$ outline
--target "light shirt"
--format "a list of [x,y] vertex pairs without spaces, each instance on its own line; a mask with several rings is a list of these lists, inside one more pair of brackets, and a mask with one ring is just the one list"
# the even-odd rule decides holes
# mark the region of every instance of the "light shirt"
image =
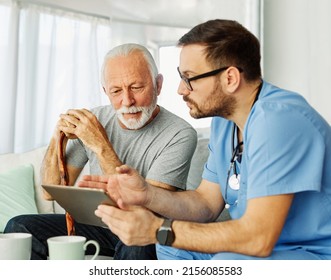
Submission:
[[[243,135],[244,148],[241,163],[236,162],[240,177],[240,190],[234,190],[227,188],[227,202],[231,205],[229,211],[232,219],[239,219],[245,212],[248,199],[273,195],[295,193],[294,199],[280,237],[274,250],[286,250],[300,248],[317,253],[331,256],[331,127],[300,95],[276,87],[264,81],[259,97],[252,108],[245,125]],[[212,119],[211,136],[209,145],[210,155],[204,169],[203,178],[209,181],[219,184],[224,198],[226,182],[232,151],[232,131],[233,123],[222,118],[217,117]],[[236,137],[234,137],[234,145],[236,145]]]
[[[148,124],[141,129],[133,130],[124,129],[120,125],[114,109],[110,105],[94,108],[92,111],[96,116],[105,129],[114,150],[123,164],[126,164],[136,169],[144,178],[164,183],[179,189],[185,189],[186,183],[191,161],[197,142],[197,133],[195,129],[184,120],[160,106],[160,111],[156,117]],[[68,144],[66,157],[68,164],[82,169],[89,160],[90,170],[91,174],[103,174],[96,154],[84,146],[80,140],[70,140]]]

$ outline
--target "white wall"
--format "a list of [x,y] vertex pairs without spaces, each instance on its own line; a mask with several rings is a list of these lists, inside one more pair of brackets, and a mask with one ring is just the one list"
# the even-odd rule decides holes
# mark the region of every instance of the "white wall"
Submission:
[[329,84],[331,77],[331,1],[327,0],[264,0],[264,15],[263,19],[264,23],[263,56],[264,75],[265,79],[279,86],[301,93],[315,109],[331,123],[331,91]]

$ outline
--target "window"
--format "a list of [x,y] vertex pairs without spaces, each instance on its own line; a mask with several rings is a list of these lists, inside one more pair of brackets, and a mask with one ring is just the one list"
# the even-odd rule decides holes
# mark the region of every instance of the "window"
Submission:
[[1,131],[6,131],[1,140],[0,153],[26,151],[48,144],[54,130],[59,114],[71,108],[89,108],[105,104],[109,102],[102,90],[100,83],[100,70],[104,55],[109,50],[110,34],[110,26],[107,20],[29,4],[29,5],[18,4],[14,3],[10,6],[0,5],[0,60],[0,93],[1,97],[0,124]]
[[189,113],[189,109],[186,105],[182,98],[177,92],[178,87],[180,80],[178,73],[176,69],[179,63],[179,55],[180,49],[174,46],[170,46],[168,47],[161,47],[159,53],[159,60],[160,66],[159,72],[163,74],[164,78],[163,86],[162,91],[159,97],[159,104],[170,111],[181,117],[191,124],[194,128],[202,128],[210,126],[211,118],[207,118],[195,119],[191,117]]
[[[0,153],[23,152],[48,144],[54,130],[59,114],[70,108],[89,108],[109,103],[100,85],[100,70],[103,57],[110,47],[129,42],[142,44],[148,47],[160,65],[159,70],[165,77],[163,89],[159,101],[161,105],[183,118],[197,128],[209,127],[211,118],[195,120],[191,117],[185,103],[177,93],[179,79],[176,69],[178,65],[178,48],[164,46],[172,44],[194,24],[212,18],[229,18],[237,20],[254,30],[259,31],[260,0],[239,0],[235,1],[217,0],[201,1],[195,5],[182,3],[186,9],[178,9],[178,3],[166,5],[173,13],[163,13],[162,17],[153,9],[147,11],[142,5],[138,5],[146,14],[151,13],[151,17],[147,17],[136,11],[128,18],[116,12],[112,22],[104,17],[86,15],[89,10],[84,14],[61,9],[33,4],[29,1],[0,0],[0,131],[4,132],[0,140]],[[121,2],[120,10],[133,7]],[[143,0],[143,4],[150,6],[151,1]],[[86,2],[93,6],[98,4],[91,0]],[[72,3],[68,7],[79,1],[60,1]],[[36,3],[53,2],[49,1],[32,1]]]

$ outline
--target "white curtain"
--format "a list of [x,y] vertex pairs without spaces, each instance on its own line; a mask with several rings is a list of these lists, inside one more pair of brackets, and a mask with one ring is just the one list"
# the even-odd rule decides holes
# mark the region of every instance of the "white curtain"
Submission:
[[[80,14],[48,7],[11,0],[0,0],[0,154],[12,152],[24,152],[48,144],[51,137],[60,113],[64,112],[70,108],[89,108],[109,103],[101,88],[99,79],[101,64],[104,56],[110,47],[127,42],[141,43],[148,47],[160,65],[160,69],[165,77],[162,93],[159,100],[160,104],[188,121],[195,127],[202,127],[209,126],[209,120],[194,120],[189,116],[187,108],[176,92],[179,80],[176,68],[178,64],[178,52],[158,52],[158,48],[175,44],[182,35],[187,32],[189,28],[177,28],[173,26],[150,25],[115,20],[111,21],[104,18]],[[199,5],[193,7],[190,13],[202,22],[206,20],[218,17],[238,20],[259,37],[260,33],[260,10],[261,0],[218,0],[213,2],[212,9],[208,8],[200,9]],[[177,4],[173,2],[172,9],[176,9]]]
[[28,4],[23,5],[15,1],[0,1],[0,129],[1,133],[0,142],[0,153],[17,152],[24,152],[47,144],[54,130],[59,114],[70,108],[89,108],[108,103],[107,99],[103,93],[99,82],[100,70],[103,58],[109,47],[110,37],[110,23],[105,19],[75,14],[54,9]]

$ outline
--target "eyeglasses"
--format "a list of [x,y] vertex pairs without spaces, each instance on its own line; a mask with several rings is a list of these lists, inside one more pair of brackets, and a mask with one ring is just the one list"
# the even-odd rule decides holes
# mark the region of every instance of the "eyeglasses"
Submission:
[[[181,79],[183,80],[188,90],[192,91],[193,89],[191,84],[191,80],[192,81],[208,77],[213,76],[229,68],[231,66],[228,66],[224,67],[214,70],[189,78],[183,76],[179,69],[179,67],[177,67],[177,70]],[[242,72],[244,71],[240,68],[238,67],[236,68],[240,71],[238,72]]]

